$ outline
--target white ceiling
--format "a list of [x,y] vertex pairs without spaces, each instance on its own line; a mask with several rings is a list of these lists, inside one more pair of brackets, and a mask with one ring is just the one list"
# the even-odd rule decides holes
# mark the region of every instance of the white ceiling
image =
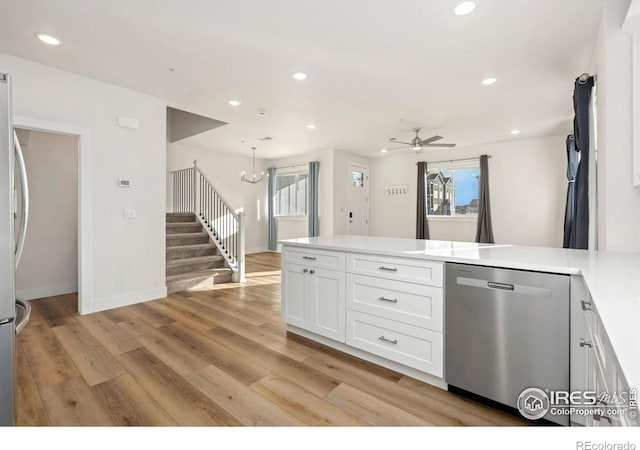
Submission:
[[[0,47],[1,51],[165,98],[171,106],[224,121],[230,124],[182,142],[216,150],[251,154],[250,146],[258,146],[258,156],[276,158],[330,147],[378,157],[388,138],[411,139],[410,125],[423,126],[422,138],[436,133],[461,146],[513,139],[509,132],[516,126],[523,131],[517,138],[568,133],[571,124],[573,79],[590,68],[603,0],[478,0],[477,10],[465,17],[454,16],[455,0],[3,0],[0,18]],[[34,32],[47,32],[64,41],[60,47],[47,47],[34,38]],[[290,74],[300,70],[309,74],[305,82],[294,81]],[[499,79],[495,85],[485,88],[479,82],[490,75]],[[243,101],[236,109],[226,103],[231,97]],[[267,110],[266,118],[256,114],[259,107]],[[264,136],[274,137],[269,143],[255,140]],[[311,121],[318,126],[313,132],[305,127]]]

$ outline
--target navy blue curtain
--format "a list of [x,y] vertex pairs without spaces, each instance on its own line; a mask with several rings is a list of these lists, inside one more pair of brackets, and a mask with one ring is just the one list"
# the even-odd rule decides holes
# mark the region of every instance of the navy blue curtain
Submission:
[[428,224],[427,209],[427,192],[426,179],[428,170],[427,169],[427,162],[417,162],[417,200],[416,235],[416,239],[430,239]]
[[566,140],[567,162],[567,179],[568,185],[567,190],[565,215],[564,224],[564,230],[563,247],[569,249],[572,230],[574,225],[575,217],[575,196],[576,192],[575,185],[575,181],[578,169],[579,161],[579,153],[575,151],[575,141],[573,135],[569,135]]
[[494,243],[494,238],[492,226],[490,201],[489,184],[488,155],[480,155],[479,197],[478,202],[478,211],[477,226],[475,242],[482,243]]
[[568,243],[564,242],[566,248],[587,249],[589,244],[589,178],[590,120],[590,106],[592,91],[594,84],[594,78],[590,77],[585,81],[581,81],[578,77],[575,82],[573,101],[574,105],[574,150],[579,153],[579,161],[575,179],[575,189],[573,211],[573,221],[570,225],[569,230],[564,232],[568,235]]

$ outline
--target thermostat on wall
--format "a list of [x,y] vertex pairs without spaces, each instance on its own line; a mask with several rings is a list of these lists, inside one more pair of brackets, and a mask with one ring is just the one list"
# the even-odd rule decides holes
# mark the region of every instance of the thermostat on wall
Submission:
[[131,180],[127,179],[119,179],[118,181],[118,185],[121,187],[130,187],[131,185]]

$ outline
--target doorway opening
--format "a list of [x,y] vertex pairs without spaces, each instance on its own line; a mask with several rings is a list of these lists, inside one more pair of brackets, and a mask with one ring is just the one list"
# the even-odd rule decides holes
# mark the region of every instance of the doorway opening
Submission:
[[29,219],[21,261],[16,273],[16,295],[23,300],[30,300],[78,293],[78,232],[79,136],[27,129],[17,126],[15,130],[23,152],[29,189]]

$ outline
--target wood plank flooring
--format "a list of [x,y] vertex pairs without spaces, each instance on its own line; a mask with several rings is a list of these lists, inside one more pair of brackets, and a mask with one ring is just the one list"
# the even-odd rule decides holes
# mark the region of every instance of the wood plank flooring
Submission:
[[387,369],[379,367],[287,332],[280,318],[280,259],[278,254],[264,253],[247,257],[247,284],[228,283],[201,290],[177,293],[163,299],[84,316],[77,315],[77,296],[68,295],[32,301],[32,319],[17,339],[17,424],[24,426],[239,426],[338,426],[527,425],[520,418],[420,382]]

